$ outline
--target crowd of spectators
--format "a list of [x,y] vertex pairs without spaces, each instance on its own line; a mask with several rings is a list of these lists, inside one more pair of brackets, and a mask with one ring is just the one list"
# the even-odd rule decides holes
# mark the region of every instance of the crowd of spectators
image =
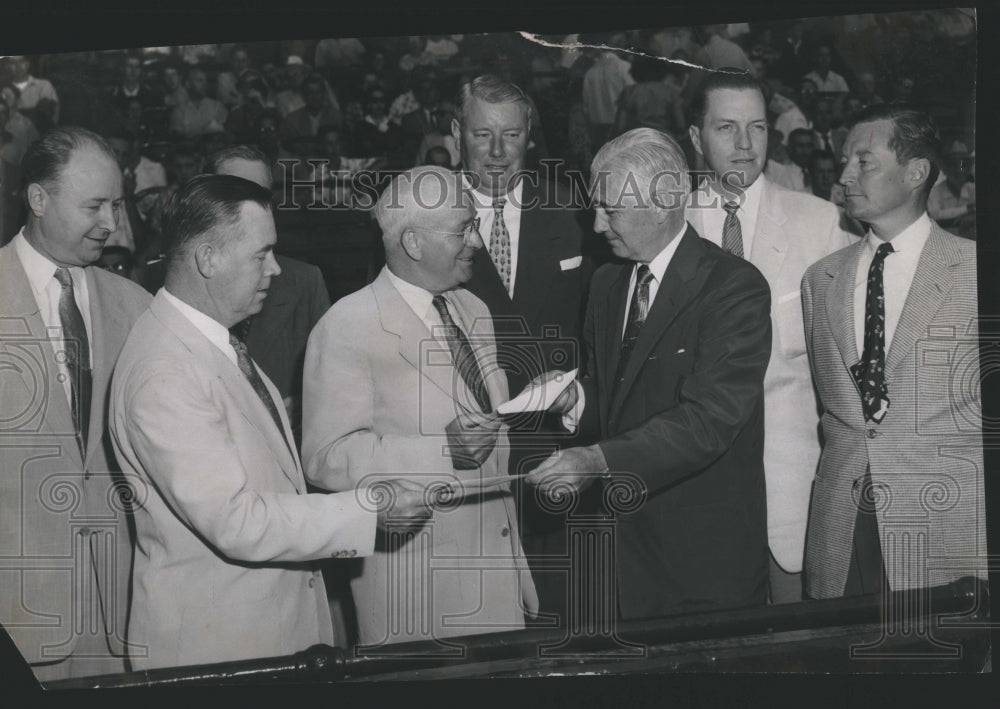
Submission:
[[522,85],[534,103],[527,167],[534,168],[544,159],[561,159],[564,169],[586,171],[595,151],[607,140],[631,128],[646,126],[667,132],[683,143],[693,167],[700,164],[687,136],[687,110],[692,90],[703,72],[690,66],[749,70],[766,84],[771,129],[768,174],[775,182],[839,203],[840,148],[850,116],[873,102],[908,100],[935,115],[949,149],[930,204],[931,215],[958,234],[975,238],[973,105],[976,30],[969,16],[955,10],[545,37],[565,49],[547,48],[515,34],[438,35],[385,38],[349,38],[147,48],[142,49],[0,59],[0,171],[3,243],[16,233],[24,219],[18,172],[23,151],[46,129],[57,124],[86,126],[113,140],[124,173],[127,198],[126,223],[112,239],[110,254],[129,254],[138,266],[159,256],[162,213],[172,191],[203,169],[206,156],[230,144],[252,144],[295,169],[276,169],[276,191],[290,175],[297,185],[314,179],[323,189],[319,207],[357,206],[351,180],[361,170],[397,171],[425,163],[457,168],[459,151],[451,130],[455,91],[461,82],[486,71]]

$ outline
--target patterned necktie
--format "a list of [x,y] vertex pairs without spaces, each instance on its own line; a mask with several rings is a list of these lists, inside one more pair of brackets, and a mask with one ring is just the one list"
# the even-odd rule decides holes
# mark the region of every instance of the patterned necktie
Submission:
[[239,369],[247,379],[270,415],[290,450],[293,448],[285,437],[284,428],[276,405],[255,367],[244,342],[230,332],[229,342],[236,352]]
[[75,299],[73,282],[69,270],[65,268],[57,268],[53,277],[61,284],[61,293],[58,308],[62,329],[66,363],[70,378],[72,395],[71,408],[77,441],[82,454],[86,454],[86,442],[89,425],[92,386],[89,341],[83,318]]
[[637,270],[636,284],[631,297],[627,322],[620,347],[620,354],[614,382],[615,391],[622,380],[629,356],[637,341],[643,324],[648,314],[649,306],[649,285],[653,276],[647,264],[640,264]]
[[727,214],[723,227],[723,232],[722,247],[727,251],[742,258],[744,257],[741,224],[736,213],[739,207],[738,203],[734,201],[730,201],[723,206]]
[[880,423],[884,417],[890,404],[885,379],[885,319],[883,274],[885,258],[895,251],[890,243],[884,243],[879,246],[869,269],[866,300],[864,342],[862,357],[860,361],[850,367],[850,371],[860,389],[865,420]]
[[511,261],[511,255],[509,234],[503,216],[503,210],[506,200],[502,198],[495,198],[493,201],[494,219],[491,231],[490,244],[490,256],[499,274],[505,290],[510,293]]
[[456,368],[469,389],[473,394],[481,410],[486,413],[491,412],[490,400],[483,376],[469,341],[450,315],[445,298],[441,295],[437,295],[431,300],[445,327],[445,333],[448,345]]

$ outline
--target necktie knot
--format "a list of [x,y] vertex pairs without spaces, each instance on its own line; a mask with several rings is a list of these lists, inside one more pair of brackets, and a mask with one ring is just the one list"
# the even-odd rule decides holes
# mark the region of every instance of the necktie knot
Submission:
[[875,260],[883,260],[889,255],[895,251],[891,243],[886,242],[879,245],[876,251],[875,256]]
[[640,264],[637,270],[637,287],[642,287],[647,285],[652,280],[653,276],[647,264]]
[[724,204],[723,208],[727,213],[729,215],[735,215],[739,207],[738,202],[734,201],[729,201]]
[[55,278],[63,288],[73,288],[73,283],[71,274],[68,268],[57,268],[54,275]]
[[502,212],[503,209],[506,203],[506,198],[493,198],[492,207],[495,213]]

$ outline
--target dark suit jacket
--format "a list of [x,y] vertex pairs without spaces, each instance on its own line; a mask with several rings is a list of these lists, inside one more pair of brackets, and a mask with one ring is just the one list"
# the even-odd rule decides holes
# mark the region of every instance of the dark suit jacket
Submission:
[[274,383],[283,397],[301,397],[302,369],[307,341],[312,328],[331,305],[321,271],[315,266],[278,254],[276,258],[282,274],[273,278],[261,312],[252,317],[246,340],[248,350],[252,358]]
[[616,557],[619,605],[623,618],[640,618],[765,603],[767,573],[766,505],[763,460],[763,380],[771,349],[770,294],[768,284],[756,268],[703,239],[689,226],[664,276],[614,399],[611,392],[618,359],[632,265],[609,264],[599,269],[593,279],[585,329],[589,361],[583,426],[600,427],[602,451],[612,472],[645,488],[646,501],[634,512],[616,514]]

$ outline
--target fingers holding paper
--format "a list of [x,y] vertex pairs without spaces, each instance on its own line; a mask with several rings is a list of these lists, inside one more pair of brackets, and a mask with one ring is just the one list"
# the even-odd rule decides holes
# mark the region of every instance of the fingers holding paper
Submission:
[[483,464],[492,452],[497,442],[498,434],[503,422],[501,418],[494,414],[485,414],[471,411],[463,408],[460,412],[445,428],[453,466],[459,470],[467,470],[476,468]]

